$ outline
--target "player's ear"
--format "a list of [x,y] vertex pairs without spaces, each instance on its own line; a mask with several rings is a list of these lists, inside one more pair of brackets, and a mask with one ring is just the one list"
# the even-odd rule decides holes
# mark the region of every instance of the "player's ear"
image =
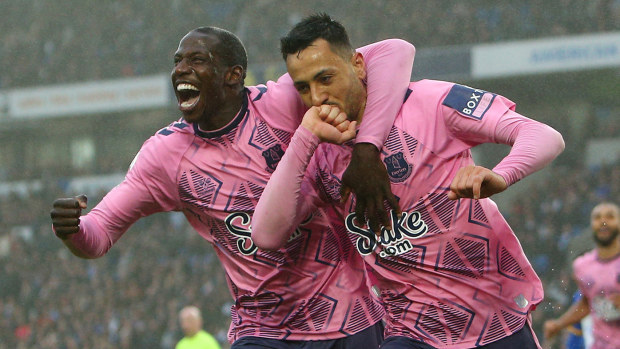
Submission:
[[355,52],[351,59],[351,62],[353,66],[357,76],[362,80],[366,79],[366,73],[365,62],[362,54],[358,52]]
[[229,68],[225,76],[226,84],[231,85],[243,84],[244,77],[245,73],[243,67],[239,65],[236,65]]

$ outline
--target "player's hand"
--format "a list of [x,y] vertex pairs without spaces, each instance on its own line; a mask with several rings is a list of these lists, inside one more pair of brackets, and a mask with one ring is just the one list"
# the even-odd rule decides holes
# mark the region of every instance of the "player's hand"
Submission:
[[80,222],[79,218],[82,210],[87,208],[87,198],[84,194],[73,198],[61,198],[54,201],[52,210],[50,212],[53,228],[57,237],[64,240],[68,238],[69,236],[78,232]]
[[355,137],[355,131],[356,121],[352,122],[348,120],[346,114],[337,107],[330,105],[323,105],[316,107],[311,107],[305,114],[301,124],[303,126],[319,138],[321,142],[328,142],[336,144],[341,144]]
[[373,144],[367,143],[358,143],[354,147],[351,161],[342,178],[342,184],[340,192],[343,202],[347,200],[352,191],[356,197],[356,203],[355,212],[357,221],[363,224],[368,222],[370,229],[377,234],[381,233],[380,226],[391,229],[391,220],[384,204],[386,200],[390,208],[400,216],[401,212],[398,202],[391,191],[389,178],[385,166],[381,160],[379,151]]
[[479,166],[474,166],[470,165],[459,169],[451,184],[448,199],[455,200],[461,198],[468,198],[479,199],[489,197],[497,193],[504,191],[507,187],[505,180],[499,175],[487,168]]
[[543,326],[544,336],[547,340],[548,339],[552,338],[558,334],[562,329],[557,321],[558,320],[546,320]]

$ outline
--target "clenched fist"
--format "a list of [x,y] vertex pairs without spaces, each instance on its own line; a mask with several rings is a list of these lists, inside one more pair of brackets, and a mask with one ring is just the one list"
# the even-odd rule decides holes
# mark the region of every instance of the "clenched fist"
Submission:
[[77,233],[79,230],[80,218],[82,209],[87,209],[87,198],[84,194],[73,198],[59,198],[54,201],[52,210],[50,212],[53,228],[56,236],[63,240],[67,239],[71,235]]

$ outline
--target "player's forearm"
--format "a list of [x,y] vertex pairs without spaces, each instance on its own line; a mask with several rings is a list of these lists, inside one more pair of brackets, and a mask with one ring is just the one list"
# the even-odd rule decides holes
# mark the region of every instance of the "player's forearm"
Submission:
[[367,100],[362,122],[356,139],[356,143],[372,143],[380,150],[388,135],[402,104],[411,79],[412,67],[415,55],[415,47],[407,41],[396,39],[388,39],[357,49],[363,56],[366,64],[367,80]]
[[537,171],[543,168],[559,155],[563,151],[565,146],[561,134],[552,128],[539,122],[524,117],[509,110],[506,117],[502,118],[498,124],[497,129],[497,140],[502,143],[509,144],[513,144],[510,153],[492,170],[496,173],[500,175],[505,179],[508,186]]
[[260,248],[270,250],[276,250],[284,246],[295,229],[311,210],[310,204],[306,201],[307,197],[302,194],[302,184],[308,164],[319,142],[318,138],[301,125],[292,138],[288,148],[271,177],[256,207],[252,220],[252,240]]
[[150,202],[151,198],[146,191],[135,191],[133,186],[125,180],[106,195],[101,202],[90,211],[87,215],[80,217],[79,232],[64,241],[68,248],[77,256],[83,258],[98,258],[106,254],[118,239],[141,217],[150,213],[141,203]]
[[571,306],[565,313],[555,320],[557,326],[562,329],[567,327],[580,321],[584,318],[590,313],[589,306],[584,296],[579,301]]
[[91,259],[98,258],[106,254],[112,245],[111,239],[110,239],[103,228],[102,230],[93,217],[88,215],[80,217],[80,230],[63,241],[63,242],[73,254],[80,258]]
[[69,240],[63,240],[63,242],[67,248],[71,251],[72,254],[80,258],[87,259],[94,259],[100,257],[100,256],[95,255],[91,255],[87,253],[83,250],[81,246],[76,245],[73,241]]

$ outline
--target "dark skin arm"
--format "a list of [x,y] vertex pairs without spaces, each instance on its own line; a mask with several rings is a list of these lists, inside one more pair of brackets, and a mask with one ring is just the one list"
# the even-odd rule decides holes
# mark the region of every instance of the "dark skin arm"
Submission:
[[73,254],[81,258],[89,258],[76,248],[69,238],[74,234],[78,233],[79,231],[80,218],[82,210],[87,208],[87,198],[84,194],[73,198],[60,198],[55,200],[50,214],[54,231],[57,237],[60,238]]
[[371,230],[378,234],[381,226],[391,229],[391,221],[385,207],[385,201],[393,211],[400,215],[401,211],[397,200],[391,191],[389,179],[386,168],[380,158],[380,152],[373,144],[367,143],[357,143],[354,147],[351,161],[347,169],[343,175],[342,182],[341,193],[342,201],[345,202],[352,191],[356,197],[356,204],[355,211],[358,222],[368,222]]

